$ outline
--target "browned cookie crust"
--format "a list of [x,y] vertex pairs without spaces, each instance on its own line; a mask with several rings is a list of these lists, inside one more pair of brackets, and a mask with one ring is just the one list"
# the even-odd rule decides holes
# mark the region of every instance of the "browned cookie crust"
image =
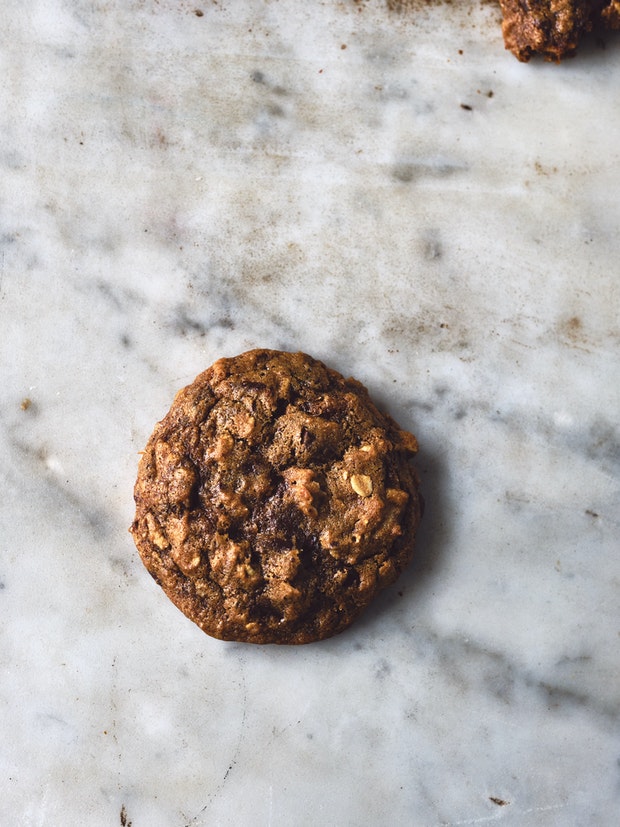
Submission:
[[611,28],[620,28],[620,0],[500,0],[503,17],[502,28],[506,47],[521,61],[526,62],[535,54],[539,54],[549,61],[559,62],[564,58],[573,56],[584,33],[590,31],[595,24]]
[[417,476],[409,461],[418,448],[415,438],[376,408],[362,384],[344,377],[304,354],[255,349],[236,357],[220,359],[177,395],[167,416],[157,425],[141,458],[135,490],[136,514],[131,531],[144,564],[174,603],[209,635],[222,639],[262,643],[300,644],[322,639],[344,630],[380,590],[394,581],[411,558],[422,509]]

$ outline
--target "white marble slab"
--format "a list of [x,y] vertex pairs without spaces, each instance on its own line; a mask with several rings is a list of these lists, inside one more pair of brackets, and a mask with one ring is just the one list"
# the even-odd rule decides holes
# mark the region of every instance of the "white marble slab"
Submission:
[[[391,13],[382,0],[359,2],[121,0],[6,0],[3,7],[0,145],[0,465],[2,500],[0,508],[0,823],[8,825],[132,825],[136,827],[344,827],[469,825],[496,822],[528,826],[615,825],[620,807],[619,555],[620,255],[620,39],[589,40],[577,59],[564,65],[520,64],[503,49],[496,6],[470,1]],[[394,416],[417,434],[427,510],[415,565],[352,630],[328,642],[294,649],[226,644],[207,638],[171,605],[142,568],[129,535],[137,454],[178,388],[217,358],[257,346],[305,350],[363,381]]]

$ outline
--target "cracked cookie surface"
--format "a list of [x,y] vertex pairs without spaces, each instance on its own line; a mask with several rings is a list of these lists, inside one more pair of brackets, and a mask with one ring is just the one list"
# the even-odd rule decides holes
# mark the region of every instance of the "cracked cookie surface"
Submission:
[[169,412],[157,425],[141,457],[135,490],[136,514],[131,530],[143,563],[173,602],[206,633],[219,639],[264,643],[300,644],[326,638],[345,629],[381,589],[392,583],[410,560],[422,508],[417,475],[410,462],[417,449],[416,439],[375,407],[364,387],[355,380],[346,378],[305,354],[255,349],[236,357],[220,359],[177,394]]

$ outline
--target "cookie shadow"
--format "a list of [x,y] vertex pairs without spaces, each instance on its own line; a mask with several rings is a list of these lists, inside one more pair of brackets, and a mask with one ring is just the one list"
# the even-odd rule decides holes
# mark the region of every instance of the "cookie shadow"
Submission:
[[584,36],[575,57],[565,61],[565,65],[569,65],[574,62],[587,61],[592,64],[609,64],[609,59],[608,52],[612,52],[620,48],[620,31],[607,29],[599,25],[595,25],[592,30]]
[[341,653],[351,648],[360,649],[366,648],[363,640],[383,635],[387,621],[392,615],[396,623],[412,624],[411,613],[418,596],[432,588],[440,571],[446,548],[448,548],[451,534],[447,490],[447,467],[439,449],[428,448],[421,436],[424,447],[418,452],[414,463],[420,478],[420,488],[424,503],[423,516],[416,535],[415,551],[412,560],[396,582],[380,593],[352,624],[342,632],[328,639],[299,646],[281,646],[273,645],[250,647],[245,643],[226,642],[227,650],[230,654],[252,652],[268,649],[276,659],[309,655],[310,651],[315,649],[325,654]]
[[448,513],[446,485],[447,477],[446,464],[441,454],[431,449],[422,448],[416,458],[415,465],[420,477],[420,488],[424,502],[424,513],[417,533],[414,556],[411,562],[395,583],[382,592],[355,622],[352,627],[340,637],[345,637],[357,630],[366,633],[377,629],[381,616],[394,611],[398,602],[406,601],[408,607],[414,604],[417,596],[431,587],[439,572],[450,538],[450,524],[447,518]]

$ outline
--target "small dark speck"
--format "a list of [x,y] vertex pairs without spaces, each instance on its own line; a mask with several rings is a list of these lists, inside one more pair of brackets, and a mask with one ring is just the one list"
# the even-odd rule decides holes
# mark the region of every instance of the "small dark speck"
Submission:
[[251,77],[251,78],[253,82],[261,84],[265,82],[265,78],[264,74],[260,71],[256,71],[252,72]]
[[313,733],[307,733],[307,736],[306,736],[308,740],[313,740],[314,737]]
[[468,111],[473,111],[473,107],[467,104],[465,104],[461,103],[460,106],[463,110]]
[[342,49],[340,50],[346,50],[347,46],[346,44],[342,44],[340,48]]
[[404,595],[403,591],[398,591],[397,593],[399,597],[403,597]]
[[505,806],[511,803],[498,797],[491,796],[489,799],[490,801],[499,806]]
[[460,408],[454,412],[454,419],[458,421],[466,417],[466,412],[464,409]]
[[124,805],[122,805],[120,813],[120,823],[121,827],[132,827],[132,822],[128,818],[126,809]]
[[[441,258],[442,254],[442,250],[440,242],[436,239],[431,238],[426,241],[424,245],[424,253],[426,258],[430,260],[435,260]],[[441,327],[448,326],[442,324]]]
[[0,591],[5,589],[5,583],[2,581],[0,581]]
[[205,15],[204,14],[202,10],[198,9],[194,12],[197,17],[201,17]]
[[22,400],[22,401],[20,406],[23,411],[26,411],[30,409],[32,405],[32,400],[27,397]]
[[586,509],[585,513],[590,516],[594,518],[598,518],[599,516],[600,515],[596,512],[590,509]]

